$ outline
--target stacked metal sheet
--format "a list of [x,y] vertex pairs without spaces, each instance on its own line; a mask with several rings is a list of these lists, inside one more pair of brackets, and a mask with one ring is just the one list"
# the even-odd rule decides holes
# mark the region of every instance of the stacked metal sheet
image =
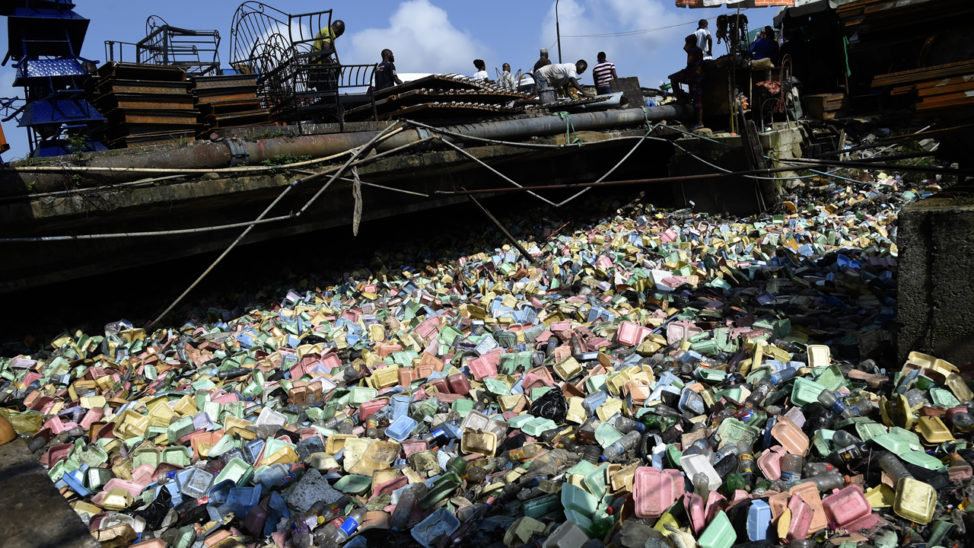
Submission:
[[193,92],[200,115],[200,129],[202,133],[216,129],[268,125],[272,123],[269,110],[263,105],[257,93],[257,80],[255,75],[224,75],[222,76],[202,76],[193,79]]
[[106,138],[109,148],[122,148],[158,144],[177,139],[192,141],[195,137],[199,113],[195,108],[195,99],[190,92],[192,83],[187,80],[184,70],[176,67],[128,63],[107,63],[100,68],[92,92],[96,106],[109,122]]
[[[505,115],[522,112],[525,104],[531,103],[532,95],[503,88],[459,75],[448,74],[429,76],[375,92],[375,109],[379,120],[387,120],[406,116],[419,119],[452,119],[466,117],[482,117],[486,115]],[[372,105],[365,105],[346,111],[346,118],[350,120],[372,118]]]

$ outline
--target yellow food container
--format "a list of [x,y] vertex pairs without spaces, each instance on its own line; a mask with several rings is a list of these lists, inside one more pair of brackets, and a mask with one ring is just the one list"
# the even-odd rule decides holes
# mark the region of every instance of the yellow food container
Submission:
[[897,483],[896,495],[893,504],[894,512],[901,517],[919,524],[927,524],[932,520],[936,506],[937,496],[936,490],[930,485],[912,478],[901,478]]
[[935,416],[922,416],[917,421],[915,429],[927,444],[935,445],[954,440],[950,431],[940,418]]

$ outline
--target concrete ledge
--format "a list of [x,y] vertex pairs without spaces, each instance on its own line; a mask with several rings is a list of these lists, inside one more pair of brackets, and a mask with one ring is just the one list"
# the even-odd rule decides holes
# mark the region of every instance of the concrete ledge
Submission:
[[970,320],[974,302],[974,183],[968,182],[906,207],[901,212],[899,217],[897,245],[899,249],[898,298],[898,355],[901,362],[912,349],[931,354],[960,366],[974,362],[974,324]]
[[43,467],[34,458],[23,439],[18,439],[0,447],[0,540],[0,544],[6,548],[100,548],[100,544],[90,534],[88,529],[54,486]]

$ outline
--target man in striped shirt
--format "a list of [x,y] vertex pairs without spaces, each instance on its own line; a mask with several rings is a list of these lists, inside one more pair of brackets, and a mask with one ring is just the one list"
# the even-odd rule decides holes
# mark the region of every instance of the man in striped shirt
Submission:
[[611,93],[611,88],[610,84],[612,79],[618,78],[614,63],[606,61],[606,52],[599,52],[597,56],[598,63],[593,70],[593,74],[598,95],[603,95]]

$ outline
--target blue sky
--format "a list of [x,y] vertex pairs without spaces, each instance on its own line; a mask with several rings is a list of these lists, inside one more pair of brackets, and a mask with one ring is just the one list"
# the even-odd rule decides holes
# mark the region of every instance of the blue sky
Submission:
[[[302,0],[271,0],[265,2],[287,13],[302,13],[331,8],[335,17],[345,20],[348,29],[337,45],[343,63],[378,62],[381,48],[394,49],[399,72],[449,72],[473,74],[472,59],[484,58],[491,76],[505,61],[511,64],[513,71],[531,69],[541,47],[547,47],[556,63],[555,0],[495,0],[490,2],[467,0],[372,0],[317,2]],[[653,87],[683,65],[682,37],[696,30],[696,20],[707,17],[713,31],[716,17],[731,10],[711,8],[693,10],[674,7],[674,0],[560,0],[558,11],[561,29],[562,57],[567,62],[583,58],[594,64],[597,51],[606,51],[620,76],[638,76],[642,86]],[[104,41],[138,42],[145,34],[145,20],[150,15],[160,15],[172,26],[219,31],[222,37],[221,59],[226,67],[230,60],[230,25],[239,1],[213,0],[172,0],[147,2],[139,0],[76,0],[76,12],[92,20],[82,53],[89,59],[105,61]],[[7,161],[27,155],[26,132],[13,121],[2,124],[12,150],[3,155]],[[751,29],[769,24],[778,8],[747,9]],[[22,90],[10,87],[15,74],[10,64],[0,69],[0,96],[19,94]],[[2,22],[0,45],[6,46],[6,21]],[[714,44],[714,55],[725,53],[724,45]],[[583,75],[583,83],[591,84],[591,73]]]

